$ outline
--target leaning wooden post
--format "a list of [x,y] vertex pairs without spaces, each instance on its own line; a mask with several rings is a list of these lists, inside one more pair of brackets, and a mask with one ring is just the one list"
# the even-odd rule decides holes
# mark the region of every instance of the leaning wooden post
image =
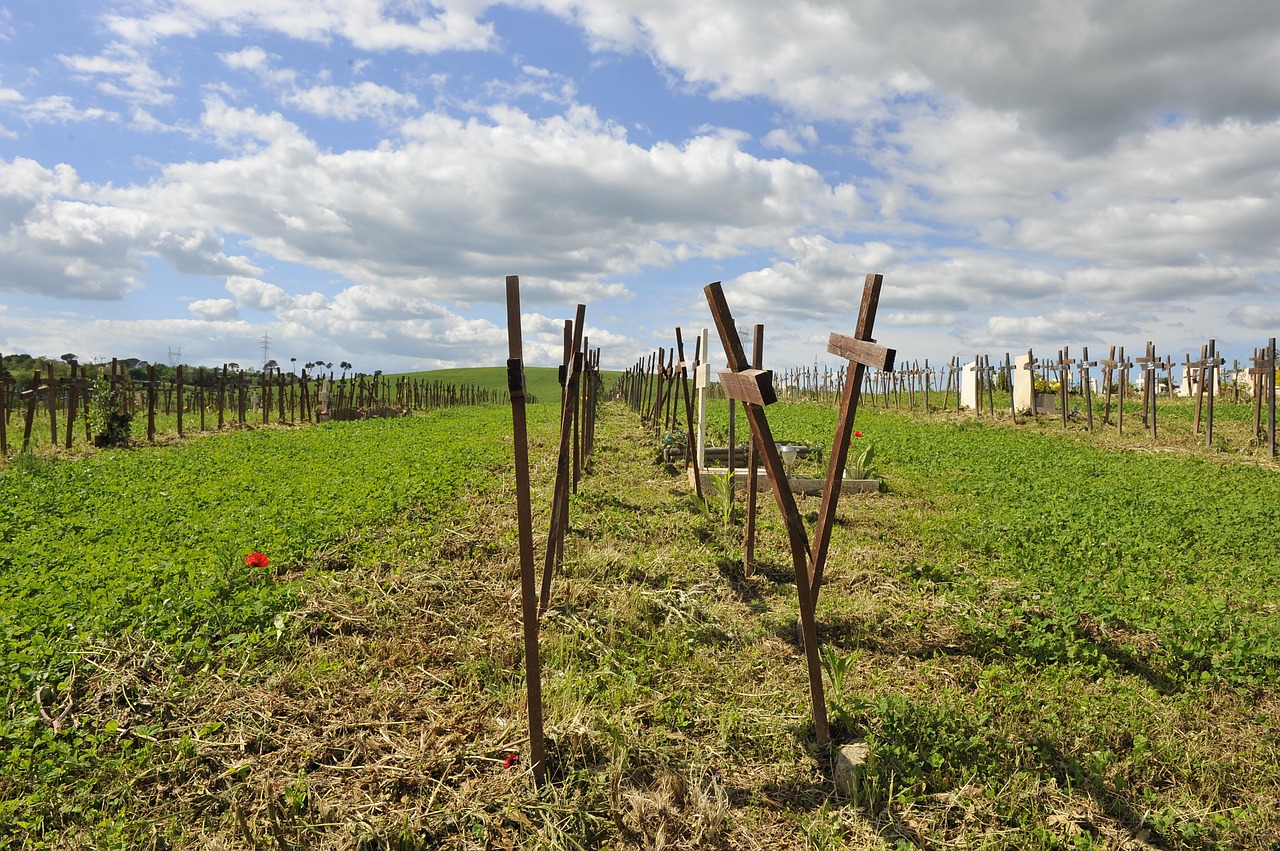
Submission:
[[1117,365],[1121,376],[1119,384],[1117,407],[1117,435],[1123,435],[1124,404],[1127,386],[1129,382],[1129,371],[1134,363],[1126,358],[1123,345],[1119,350]]
[[[748,446],[747,461],[746,492],[745,498],[746,508],[744,559],[744,576],[751,576],[754,572],[754,558],[758,484],[758,456],[755,442],[751,441]],[[753,338],[752,369],[763,370],[763,346],[764,324],[755,324]],[[774,482],[774,487],[785,486],[785,478],[782,483]]]
[[562,557],[564,533],[567,527],[569,502],[572,424],[574,399],[578,387],[577,360],[572,354],[580,350],[585,319],[585,305],[578,304],[570,341],[566,348],[566,380],[562,403],[559,453],[547,547],[544,557],[544,569],[542,577],[539,613],[545,612],[549,606],[552,576]]
[[[675,328],[680,368],[680,382],[682,389],[686,418],[686,429],[685,452],[687,464],[692,470],[695,493],[700,501],[703,497],[700,475],[702,466],[696,441],[692,396],[690,390],[688,369],[686,365],[681,328]],[[695,359],[694,372],[696,373],[698,367]]]
[[1204,405],[1205,379],[1205,368],[1209,355],[1208,345],[1202,345],[1202,352],[1199,360],[1195,362],[1189,361],[1191,356],[1187,355],[1188,371],[1194,370],[1196,377],[1195,404],[1193,420],[1193,434],[1200,435],[1201,418]]
[[1206,362],[1208,379],[1205,372],[1201,373],[1201,383],[1202,387],[1208,382],[1213,382],[1208,385],[1208,392],[1206,416],[1206,446],[1213,447],[1213,434],[1215,398],[1218,391],[1218,383],[1219,367],[1225,363],[1225,359],[1220,358],[1216,350],[1216,339],[1211,339],[1208,344]]
[[147,410],[147,436],[149,443],[154,441],[156,432],[155,419],[157,400],[157,386],[155,375],[155,367],[152,363],[147,370],[147,386],[146,390]]
[[175,374],[176,388],[176,402],[177,432],[179,437],[183,437],[183,419],[184,409],[183,386],[184,372],[183,365],[180,364],[176,366]]
[[507,276],[506,281],[509,347],[507,366],[508,392],[512,409],[515,463],[518,531],[521,573],[521,594],[531,763],[536,782],[542,784],[546,779],[545,751],[540,673],[538,600],[535,576],[526,411],[526,395],[523,365],[518,276]]
[[715,282],[703,288],[728,361],[728,370],[719,373],[720,386],[729,397],[741,400],[751,428],[752,438],[764,462],[780,512],[784,518],[791,549],[809,683],[816,740],[822,747],[830,743],[830,734],[826,710],[813,597],[811,592],[806,554],[808,547],[802,520],[787,481],[786,473],[764,412],[764,406],[776,401],[771,373],[750,369],[738,334],[719,282]]
[[1271,457],[1276,457],[1277,453],[1276,444],[1276,420],[1277,360],[1277,342],[1275,337],[1269,339],[1268,348],[1268,366],[1269,374],[1267,379],[1269,386],[1269,453]]
[[888,371],[894,368],[895,351],[876,344],[872,338],[874,324],[883,277],[878,274],[868,274],[865,281],[854,337],[831,333],[827,351],[851,362],[851,380],[846,382],[822,496],[815,533],[815,541],[805,573],[811,597],[816,606],[841,492],[841,485],[853,433],[863,375],[868,367]]

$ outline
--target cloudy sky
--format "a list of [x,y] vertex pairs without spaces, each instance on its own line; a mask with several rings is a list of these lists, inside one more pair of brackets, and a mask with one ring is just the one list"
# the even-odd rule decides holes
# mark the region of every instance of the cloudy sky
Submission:
[[585,302],[591,343],[618,367],[709,323],[702,286],[719,279],[741,324],[765,323],[770,367],[823,361],[829,331],[851,332],[865,273],[885,275],[876,338],[909,359],[1115,345],[1138,349],[1149,339],[1177,359],[1214,336],[1228,356],[1242,357],[1280,330],[1280,4],[1272,0],[809,0],[127,0],[0,0],[0,352],[164,360],[178,350],[187,364],[260,363],[264,334],[275,360],[350,360],[362,371],[498,364],[506,357],[504,275],[521,275],[528,362],[557,362],[563,321]]

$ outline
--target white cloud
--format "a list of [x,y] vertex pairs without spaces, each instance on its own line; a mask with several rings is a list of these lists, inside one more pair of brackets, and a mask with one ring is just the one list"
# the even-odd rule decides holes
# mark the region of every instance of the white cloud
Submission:
[[102,119],[114,121],[119,119],[115,114],[97,107],[81,108],[76,107],[71,98],[63,95],[44,97],[25,106],[21,112],[26,120],[33,123],[53,123],[64,124],[96,121]]
[[260,32],[273,33],[304,41],[326,43],[335,38],[346,39],[359,49],[373,51],[403,50],[430,53],[448,49],[487,49],[493,42],[492,26],[475,20],[485,5],[466,2],[392,2],[377,0],[155,0],[142,15],[111,14],[105,18],[110,29],[129,44],[145,45],[176,36],[191,36],[214,28],[226,33]]
[[282,98],[285,104],[316,115],[344,120],[352,120],[362,117],[370,117],[388,121],[403,112],[418,107],[416,96],[402,93],[388,87],[365,81],[351,87],[319,86],[289,92]]
[[0,291],[37,293],[56,298],[118,299],[140,285],[144,255],[161,256],[177,270],[194,274],[252,274],[258,270],[247,259],[224,254],[221,239],[210,230],[199,228],[171,228],[153,213],[126,206],[98,203],[91,187],[84,186],[72,169],[62,166],[50,172],[31,160],[19,158],[11,162],[0,160],[0,258]]
[[1270,331],[1273,335],[1280,326],[1280,308],[1270,305],[1247,304],[1230,312],[1230,319],[1252,330]]
[[226,287],[235,297],[235,302],[237,306],[267,311],[292,306],[294,300],[281,287],[257,279],[241,276],[230,276],[226,282]]
[[781,128],[776,128],[764,136],[761,141],[765,148],[778,149],[788,154],[795,155],[800,154],[817,142],[818,138],[816,131],[812,126],[806,125],[793,131]]
[[1210,7],[1195,0],[1171,0],[1087,5],[1035,0],[1014,4],[992,0],[961,4],[932,0],[906,5],[863,0],[776,3],[769,0],[707,0],[696,5],[674,0],[623,0],[605,5],[563,0],[542,0],[542,6],[583,27],[598,48],[648,52],[691,84],[706,87],[722,99],[764,95],[799,115],[842,120],[874,118],[889,105],[921,98],[953,100],[1016,115],[1039,134],[1075,151],[1104,149],[1121,136],[1175,111],[1214,122],[1230,116],[1260,121],[1274,115],[1280,102],[1280,80],[1272,71],[1280,39],[1280,7],[1251,0],[1225,0]]
[[191,302],[188,307],[189,312],[203,320],[210,321],[227,321],[240,319],[235,302],[230,299],[202,299]]
[[161,75],[150,66],[148,58],[131,45],[116,42],[109,45],[103,53],[97,56],[71,55],[59,55],[58,59],[69,69],[84,79],[95,82],[97,88],[106,94],[132,102],[147,104],[163,104],[172,100],[172,94],[166,90],[177,84],[175,80]]

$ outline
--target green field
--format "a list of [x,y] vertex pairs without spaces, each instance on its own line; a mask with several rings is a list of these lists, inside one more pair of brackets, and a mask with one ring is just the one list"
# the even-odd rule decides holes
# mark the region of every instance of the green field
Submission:
[[[1280,833],[1280,612],[1274,590],[1280,573],[1280,470],[1258,457],[1030,426],[1017,429],[971,416],[926,418],[864,406],[857,427],[875,448],[886,491],[843,501],[818,614],[836,739],[865,742],[870,752],[855,793],[839,793],[812,732],[786,535],[771,500],[763,500],[757,573],[742,575],[740,505],[730,527],[693,509],[682,472],[658,462],[659,439],[621,405],[604,406],[593,460],[573,502],[564,564],[541,635],[552,784],[538,791],[524,763],[506,768],[509,753],[527,756],[509,409],[498,407],[292,429],[245,429],[211,438],[63,460],[22,458],[0,471],[0,648],[6,711],[0,718],[0,833],[16,848],[336,848],[667,847],[870,848],[1269,848]],[[530,408],[536,527],[546,529],[557,414],[552,404]],[[768,411],[777,438],[827,449],[835,414],[823,405],[780,403]],[[712,408],[712,434],[724,434],[723,404]],[[244,564],[253,550],[269,555],[267,569]],[[800,499],[801,512],[812,521],[818,500]]]
[[[443,369],[403,374],[412,379],[449,384],[468,385],[484,389],[504,392],[508,389],[506,367],[473,367],[469,368]],[[525,367],[526,390],[535,396],[538,403],[559,405],[561,390],[558,378],[558,369],[553,367]],[[616,379],[617,372],[601,371],[602,381],[609,382]]]

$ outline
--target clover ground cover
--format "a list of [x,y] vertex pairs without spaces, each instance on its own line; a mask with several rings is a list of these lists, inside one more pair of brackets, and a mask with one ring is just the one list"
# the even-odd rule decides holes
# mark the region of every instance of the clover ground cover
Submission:
[[[86,685],[125,657],[152,656],[176,691],[194,679],[264,663],[285,631],[284,615],[299,604],[295,583],[277,580],[277,575],[313,563],[359,528],[424,514],[444,519],[457,513],[456,493],[504,463],[500,438],[510,414],[496,408],[438,412],[428,417],[364,421],[294,429],[244,430],[157,448],[96,454],[74,461],[29,460],[0,472],[0,681],[6,710],[0,718],[0,823],[40,832],[85,820],[112,819],[109,806],[91,792],[79,796],[75,784],[95,785],[114,763],[145,763],[153,721],[144,707],[130,714],[138,723],[100,728],[59,717],[61,708],[86,697]],[[268,554],[270,568],[249,567],[244,560],[253,550]]]

